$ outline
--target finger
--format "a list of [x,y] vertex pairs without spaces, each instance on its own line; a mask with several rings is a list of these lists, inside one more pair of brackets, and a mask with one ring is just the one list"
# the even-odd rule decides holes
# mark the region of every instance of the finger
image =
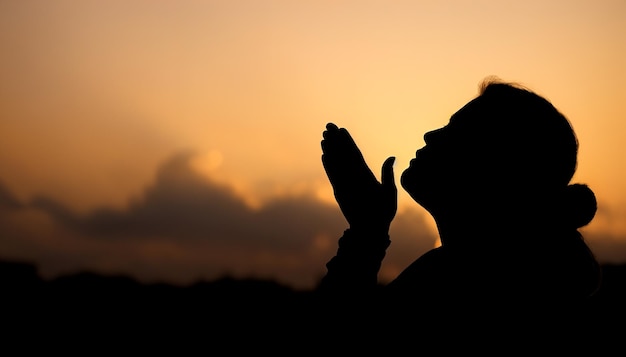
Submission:
[[326,138],[337,133],[339,129],[338,128],[334,123],[329,123],[326,125],[326,129],[327,130],[323,131],[323,137]]
[[354,165],[355,168],[362,169],[367,167],[366,163],[361,151],[353,138],[346,128],[340,128],[337,132],[337,134],[334,141],[337,148],[348,155],[352,156],[353,160],[350,160],[350,164]]
[[387,158],[383,164],[382,168],[381,177],[381,182],[384,187],[389,190],[396,190],[394,170],[393,172],[393,166],[395,162],[395,157],[391,157]]
[[343,171],[343,167],[336,162],[332,157],[324,154],[321,158],[322,163],[328,179],[333,187],[335,189],[346,186],[348,181],[347,174]]
[[323,131],[323,138],[326,139],[337,132],[338,131],[338,127],[333,123],[329,122],[326,126],[326,130]]
[[325,138],[320,142],[321,146],[322,152],[326,154],[330,154],[334,156],[337,156],[338,151],[339,153],[338,147],[336,141],[331,139]]
[[330,123],[328,124],[329,130],[323,131],[323,139],[321,143],[322,149],[324,153],[336,156],[335,160],[340,160],[343,158],[346,162],[343,164],[351,165],[355,154],[357,157],[362,156],[356,144],[346,129],[344,128],[339,129],[334,124]]
[[338,138],[344,139],[343,141],[346,145],[351,146],[355,148],[357,148],[357,147],[356,143],[351,135],[348,131],[348,130],[344,128],[340,128],[339,130],[338,128]]

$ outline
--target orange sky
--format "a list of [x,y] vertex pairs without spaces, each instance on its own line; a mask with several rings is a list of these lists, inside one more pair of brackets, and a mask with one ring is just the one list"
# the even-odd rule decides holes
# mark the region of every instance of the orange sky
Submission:
[[[310,286],[323,272],[345,224],[335,206],[320,161],[321,132],[328,120],[349,128],[376,173],[386,156],[396,155],[396,174],[405,168],[422,142],[423,133],[446,124],[451,114],[476,95],[480,80],[490,75],[519,82],[545,96],[571,120],[580,140],[579,169],[574,181],[589,183],[601,204],[595,220],[583,231],[601,261],[626,263],[626,163],[623,154],[626,148],[626,3],[622,1],[389,1],[100,1],[2,1],[0,11],[0,228],[5,232],[0,239],[6,257],[36,261],[48,275],[84,268],[133,274],[143,279],[185,281],[224,273],[268,275],[298,286]],[[402,190],[394,241],[382,276],[388,278],[435,243],[430,218]],[[211,213],[232,224],[220,228],[202,219]],[[165,220],[196,228],[177,236],[178,225],[153,224]],[[206,216],[179,213],[199,209]],[[232,210],[220,211],[223,204],[232,206]]]

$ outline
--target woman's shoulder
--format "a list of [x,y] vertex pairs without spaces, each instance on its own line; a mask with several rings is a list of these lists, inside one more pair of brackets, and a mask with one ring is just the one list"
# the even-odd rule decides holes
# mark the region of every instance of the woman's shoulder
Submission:
[[405,271],[421,270],[422,267],[442,265],[445,266],[449,266],[453,263],[455,264],[459,261],[459,257],[452,250],[447,247],[440,246],[430,250],[426,252],[409,265]]
[[406,268],[391,282],[387,286],[394,289],[407,290],[419,289],[423,290],[429,285],[442,282],[446,271],[455,263],[447,249],[442,246],[429,250],[418,258]]

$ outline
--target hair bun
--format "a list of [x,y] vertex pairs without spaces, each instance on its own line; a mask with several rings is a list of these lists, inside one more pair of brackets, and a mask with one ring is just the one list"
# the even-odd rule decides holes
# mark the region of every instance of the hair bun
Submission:
[[565,223],[576,228],[579,228],[589,224],[594,217],[597,210],[597,201],[594,193],[586,184],[572,184],[567,186],[563,196],[562,207],[564,211]]

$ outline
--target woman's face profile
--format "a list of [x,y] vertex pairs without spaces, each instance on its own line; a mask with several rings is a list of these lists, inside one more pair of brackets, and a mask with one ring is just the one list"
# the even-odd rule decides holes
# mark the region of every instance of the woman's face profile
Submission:
[[425,146],[417,150],[415,157],[401,175],[401,182],[402,186],[414,200],[427,208],[434,202],[438,201],[462,188],[478,174],[471,166],[484,159],[483,152],[479,148],[484,146],[485,138],[479,129],[481,101],[480,97],[471,101],[453,115],[448,124],[441,128],[427,132],[424,136]]

